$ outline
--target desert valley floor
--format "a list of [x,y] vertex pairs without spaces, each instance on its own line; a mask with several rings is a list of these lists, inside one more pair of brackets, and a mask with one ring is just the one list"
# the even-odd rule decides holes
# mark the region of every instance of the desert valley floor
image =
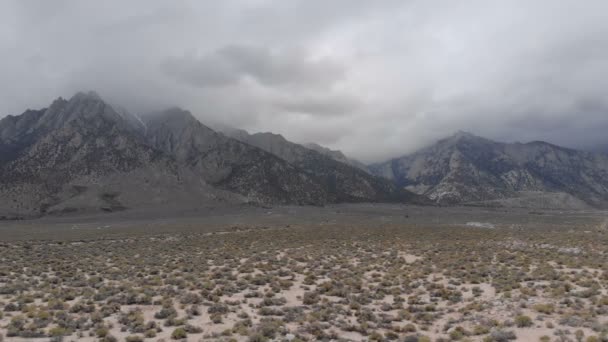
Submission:
[[174,340],[265,341],[602,341],[608,337],[608,213],[599,211],[559,211],[549,210],[421,207],[396,205],[356,204],[323,207],[217,208],[198,212],[154,213],[159,219],[149,219],[150,213],[133,211],[112,214],[0,222],[0,341],[169,341]]

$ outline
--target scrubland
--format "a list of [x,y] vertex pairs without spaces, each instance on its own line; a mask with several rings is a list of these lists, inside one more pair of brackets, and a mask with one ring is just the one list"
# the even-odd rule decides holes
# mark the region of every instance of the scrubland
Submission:
[[165,229],[103,231],[82,233],[77,229],[66,229],[56,236],[11,238],[11,232],[26,228],[12,227],[1,231],[0,254],[0,338],[6,341],[172,341],[320,341],[608,341],[608,229],[597,220],[581,221],[580,226],[529,221],[524,224],[452,225],[421,220],[408,223],[407,217],[400,214],[401,220],[307,220],[301,217],[285,225],[285,214],[279,222],[216,224],[212,230],[207,223],[188,223],[188,229],[180,229],[180,222],[165,221]]

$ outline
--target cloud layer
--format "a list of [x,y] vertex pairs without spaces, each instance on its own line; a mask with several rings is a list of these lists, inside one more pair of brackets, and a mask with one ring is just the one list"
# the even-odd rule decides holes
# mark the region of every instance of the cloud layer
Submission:
[[580,1],[520,0],[497,2],[477,0],[453,1],[371,1],[355,0],[315,1],[303,0],[183,1],[155,0],[86,2],[77,0],[33,1],[6,0],[0,6],[0,116],[46,106],[57,96],[69,96],[76,91],[94,89],[107,99],[134,111],[143,112],[176,105],[192,110],[202,121],[219,123],[256,131],[273,131],[299,142],[315,141],[369,162],[408,153],[460,129],[503,141],[545,140],[566,146],[586,148],[608,144],[608,105],[605,92],[608,87],[608,3],[598,0]]

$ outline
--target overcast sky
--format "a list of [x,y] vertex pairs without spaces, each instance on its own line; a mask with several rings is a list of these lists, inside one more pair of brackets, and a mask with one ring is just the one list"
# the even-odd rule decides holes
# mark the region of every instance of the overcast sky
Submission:
[[273,131],[297,142],[313,141],[339,150],[367,162],[378,161],[407,153],[460,129],[503,141],[545,140],[572,147],[586,147],[608,143],[608,0],[411,1],[305,0],[184,1],[162,0],[119,1],[43,0],[2,0],[0,10],[0,116],[20,113],[27,108],[45,107],[57,96],[69,97],[78,90],[95,90],[105,99],[138,113],[175,105],[188,109],[204,122],[216,122],[253,131]]

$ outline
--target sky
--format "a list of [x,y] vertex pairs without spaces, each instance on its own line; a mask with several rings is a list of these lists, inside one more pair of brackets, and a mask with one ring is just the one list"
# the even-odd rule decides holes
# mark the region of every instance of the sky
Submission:
[[69,0],[2,0],[0,10],[0,117],[47,106],[58,96],[71,97],[75,92],[94,90],[106,100],[139,114],[174,106],[189,110],[204,123],[226,125],[254,132],[271,131],[298,143],[313,142],[337,149],[365,162],[376,162],[407,154],[460,130],[504,142],[542,140],[574,148],[591,148],[608,145],[608,2],[604,0],[464,0],[460,1],[408,0],[267,0],[177,1],[169,0],[91,1]]

